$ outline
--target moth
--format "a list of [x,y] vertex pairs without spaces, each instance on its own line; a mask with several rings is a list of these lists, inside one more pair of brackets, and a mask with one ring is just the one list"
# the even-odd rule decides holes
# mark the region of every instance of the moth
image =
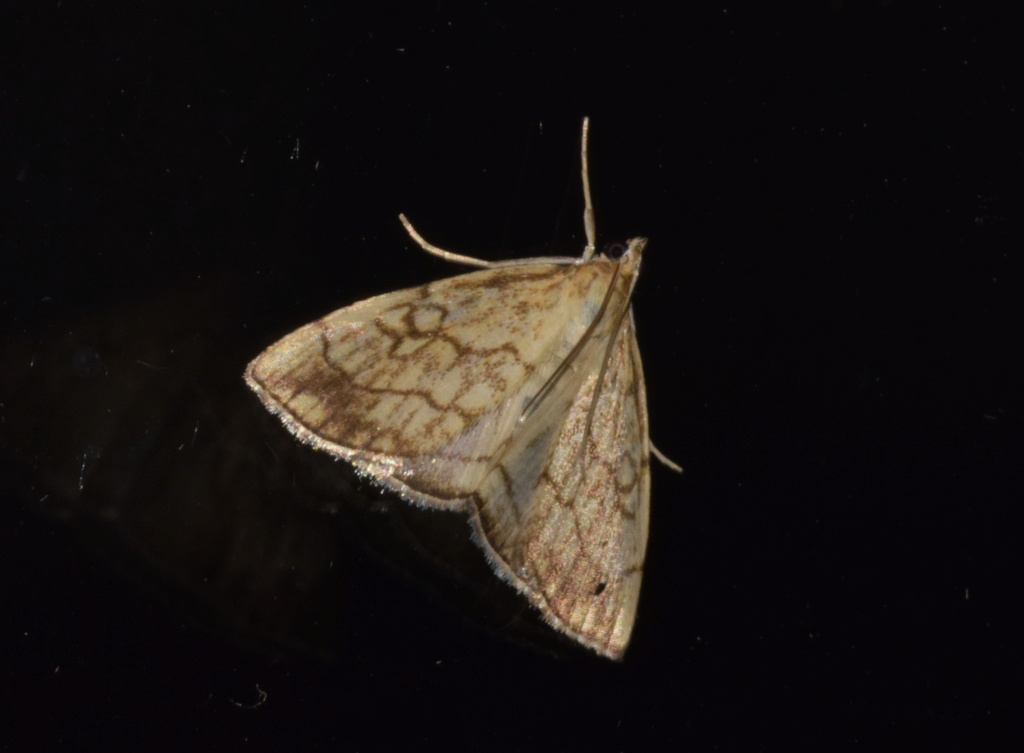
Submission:
[[398,216],[413,240],[428,253],[482,270],[365,300],[334,312],[295,331],[270,346],[248,365],[244,378],[263,403],[299,440],[352,463],[361,474],[421,506],[468,512],[473,534],[495,572],[525,595],[549,624],[606,657],[620,659],[628,643],[635,619],[648,533],[651,453],[676,470],[650,443],[644,380],[630,303],[647,239],[637,237],[597,253],[587,154],[589,122],[584,118],[581,145],[586,243],[582,256],[486,261],[443,250],[425,241],[402,214]]

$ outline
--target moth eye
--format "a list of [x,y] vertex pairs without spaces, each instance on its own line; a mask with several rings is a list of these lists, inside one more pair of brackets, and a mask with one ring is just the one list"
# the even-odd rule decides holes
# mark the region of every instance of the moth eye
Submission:
[[614,241],[606,244],[602,250],[602,255],[611,260],[617,260],[623,257],[628,252],[628,246],[624,243],[620,241]]

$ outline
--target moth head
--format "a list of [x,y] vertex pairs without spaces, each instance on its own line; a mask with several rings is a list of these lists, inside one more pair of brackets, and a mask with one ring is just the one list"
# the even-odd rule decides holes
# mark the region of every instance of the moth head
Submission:
[[606,244],[601,252],[601,256],[610,260],[616,261],[623,267],[622,272],[631,272],[635,274],[639,266],[640,259],[647,242],[646,238],[639,237],[630,239],[624,242],[620,241],[613,241]]

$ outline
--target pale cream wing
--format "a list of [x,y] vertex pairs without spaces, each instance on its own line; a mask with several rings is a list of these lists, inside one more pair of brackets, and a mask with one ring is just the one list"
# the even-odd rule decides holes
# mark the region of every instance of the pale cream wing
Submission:
[[[337,311],[284,337],[257,357],[246,370],[246,380],[269,409],[300,439],[352,462],[364,472],[418,503],[446,507],[460,506],[478,488],[495,455],[514,433],[524,408],[549,380],[593,322],[616,276],[614,261],[597,260],[584,264],[531,264],[479,271],[370,299]],[[573,368],[556,381],[557,392],[575,391],[584,374]]]
[[[631,315],[626,315],[610,354],[605,347],[590,351],[579,369],[587,375],[568,409],[557,401],[533,414],[505,450],[473,499],[475,526],[496,569],[529,597],[551,624],[602,654],[619,659],[628,643],[635,616],[647,539],[650,490],[648,424],[643,374]],[[588,417],[604,357],[609,359],[587,432]]]

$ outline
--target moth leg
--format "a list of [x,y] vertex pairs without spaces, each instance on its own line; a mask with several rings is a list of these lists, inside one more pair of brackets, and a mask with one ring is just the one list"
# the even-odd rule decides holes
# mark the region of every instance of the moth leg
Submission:
[[596,234],[595,221],[589,179],[588,156],[588,143],[589,117],[585,117],[583,121],[581,145],[581,173],[585,203],[584,216],[584,223],[587,242],[583,255],[583,260],[586,261],[593,257],[596,248],[595,243]]
[[670,469],[679,473],[683,473],[683,468],[668,458],[660,452],[649,438],[649,444],[650,452],[663,464]]
[[435,246],[426,241],[413,227],[404,214],[399,214],[399,218],[406,230],[412,238],[422,249],[431,254],[454,263],[458,263],[485,268],[492,268],[495,263],[448,251]]

